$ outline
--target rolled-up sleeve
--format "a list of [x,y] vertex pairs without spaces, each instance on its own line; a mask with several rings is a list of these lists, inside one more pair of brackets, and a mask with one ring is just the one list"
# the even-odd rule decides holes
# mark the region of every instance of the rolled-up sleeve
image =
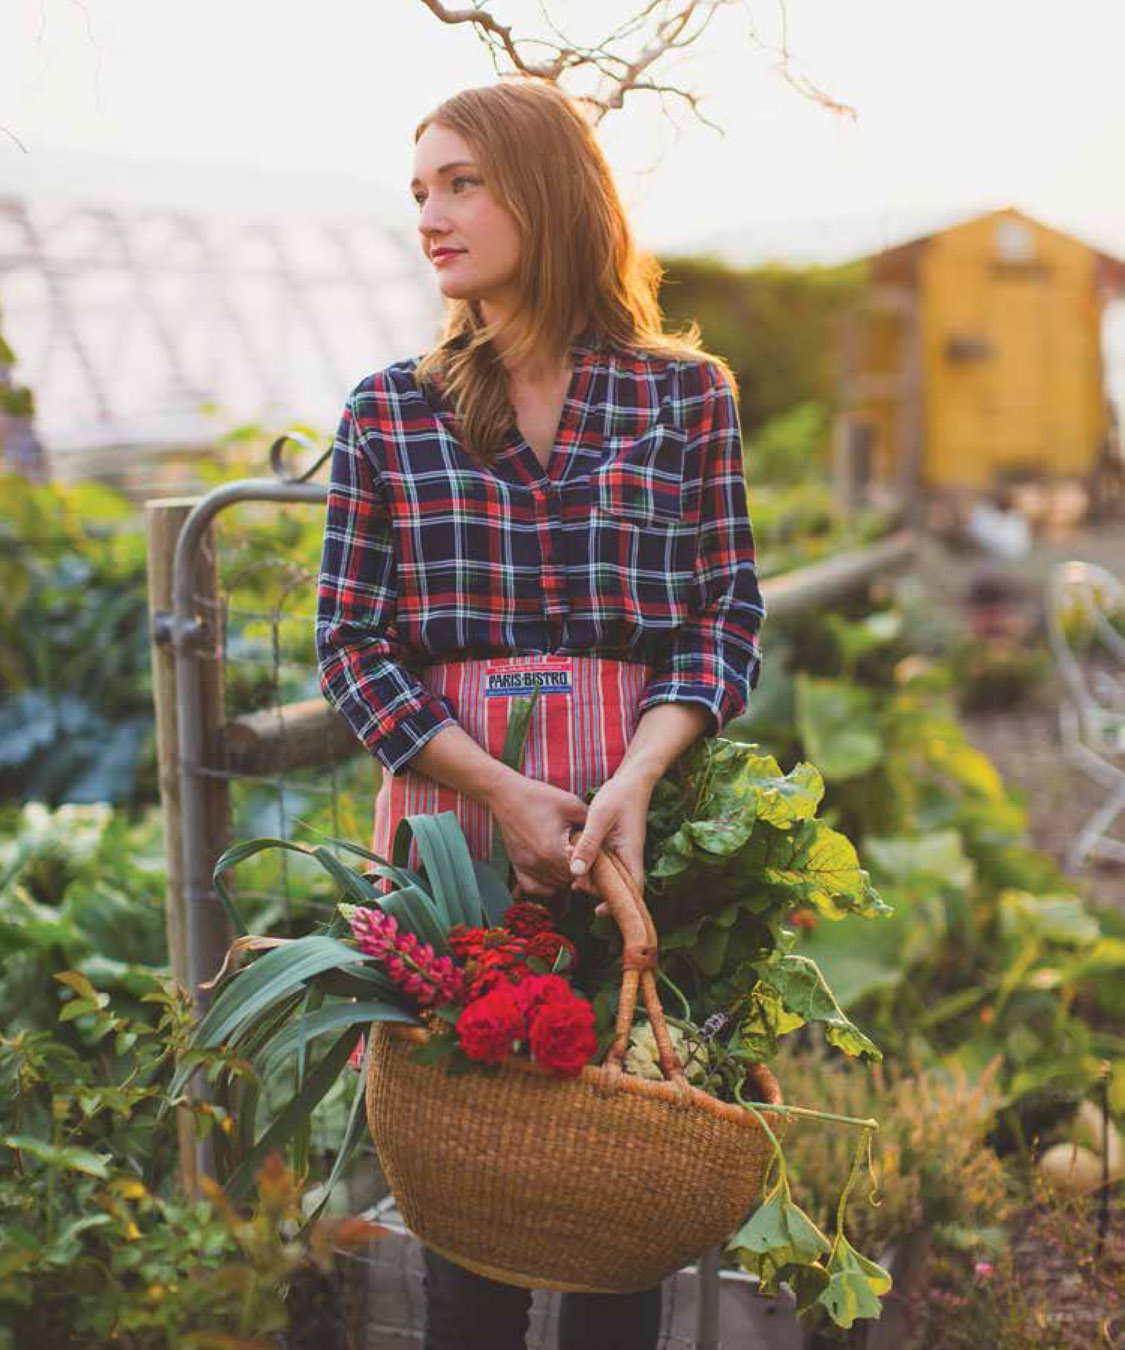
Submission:
[[739,415],[733,391],[717,366],[705,361],[694,367],[701,385],[698,421],[693,417],[685,452],[701,456],[700,526],[689,616],[673,633],[666,656],[655,667],[641,699],[641,713],[660,702],[688,702],[706,706],[715,720],[709,734],[714,734],[745,709],[759,681],[761,664],[759,633],[766,614],[755,567],[755,546],[748,510]]
[[354,390],[345,405],[333,446],[315,620],[315,636],[320,688],[329,704],[344,716],[358,737],[388,771],[397,772],[441,728],[456,721],[449,704],[426,689],[404,664],[404,652],[395,634],[396,568],[389,514],[381,489],[376,465],[356,418]]

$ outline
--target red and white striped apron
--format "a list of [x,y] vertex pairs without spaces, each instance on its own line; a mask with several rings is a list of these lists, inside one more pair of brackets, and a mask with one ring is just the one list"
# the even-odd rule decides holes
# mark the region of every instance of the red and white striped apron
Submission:
[[[638,724],[640,699],[651,672],[645,664],[598,656],[540,655],[458,660],[428,667],[418,676],[427,689],[447,699],[461,728],[495,759],[502,755],[512,697],[539,690],[531,715],[520,770],[526,776],[583,797],[587,790],[599,788],[618,768]],[[385,774],[375,801],[372,852],[389,862],[396,826],[407,815],[454,811],[474,860],[488,861],[491,849],[494,817],[484,804],[406,767],[396,774]],[[418,869],[416,846],[411,842],[407,866]],[[376,882],[385,891],[390,883]]]

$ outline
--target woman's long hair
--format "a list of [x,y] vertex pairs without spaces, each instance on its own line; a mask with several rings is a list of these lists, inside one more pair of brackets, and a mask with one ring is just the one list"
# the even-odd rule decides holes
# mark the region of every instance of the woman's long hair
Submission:
[[[551,362],[566,360],[573,337],[587,324],[601,341],[668,359],[715,362],[734,391],[736,383],[727,363],[702,349],[696,321],[680,334],[665,333],[657,295],[664,270],[653,256],[637,249],[607,163],[582,113],[557,86],[541,79],[518,79],[461,91],[439,105],[416,128],[415,143],[434,122],[454,131],[471,145],[490,189],[516,222],[520,244],[517,285],[523,301],[519,312],[502,328],[509,361],[518,366],[532,355]],[[457,413],[464,449],[477,461],[490,462],[514,422],[506,371],[491,341],[502,329],[484,322],[476,301],[449,299],[439,342],[419,360],[413,376],[419,389],[436,386]]]

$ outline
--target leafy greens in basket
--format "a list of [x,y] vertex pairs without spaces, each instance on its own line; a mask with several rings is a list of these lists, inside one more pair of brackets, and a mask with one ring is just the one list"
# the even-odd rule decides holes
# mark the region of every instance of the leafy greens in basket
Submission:
[[[795,1106],[768,1106],[773,1118],[813,1117],[860,1129],[858,1146],[832,1238],[820,1233],[792,1200],[780,1143],[756,1103],[744,1097],[752,1065],[775,1055],[779,1037],[807,1023],[820,1023],[829,1044],[850,1055],[880,1056],[874,1044],[843,1015],[814,962],[793,952],[792,917],[806,913],[830,923],[850,918],[868,922],[888,913],[847,839],[816,818],[824,783],[814,766],[799,763],[788,775],[759,747],[718,737],[696,743],[655,787],[648,817],[645,899],[657,928],[662,980],[679,1001],[667,1020],[679,1029],[697,1081],[708,1093],[752,1111],[774,1143],[774,1165],[767,1169],[763,1202],[732,1238],[728,1249],[770,1289],[786,1280],[804,1308],[818,1307],[844,1326],[855,1316],[876,1316],[890,1276],[850,1248],[843,1231],[844,1200],[854,1184],[875,1124]],[[181,1063],[173,1098],[200,1064],[217,1063],[217,1101],[209,1116],[232,1125],[214,1135],[219,1172],[236,1199],[265,1152],[288,1145],[299,1171],[307,1168],[308,1118],[338,1077],[359,1032],[378,1020],[426,1022],[430,1030],[429,1059],[453,1064],[454,1032],[460,1013],[451,1003],[426,1018],[376,959],[355,945],[357,907],[393,916],[395,930],[438,961],[456,950],[459,931],[499,932],[511,903],[502,849],[491,864],[471,860],[454,816],[449,813],[401,822],[390,861],[346,841],[329,841],[371,862],[364,875],[345,867],[330,849],[274,839],[251,840],[229,849],[215,866],[216,884],[251,962],[225,980]],[[268,847],[311,854],[341,887],[341,909],[323,931],[292,941],[250,937],[222,880],[224,870]],[[556,927],[573,939],[575,996],[590,999],[603,1032],[612,1026],[619,983],[619,939],[609,918],[593,919],[592,906],[575,893]],[[296,1071],[293,1095],[260,1131],[261,1083],[288,1064]],[[362,1093],[358,1091],[322,1203],[362,1136]],[[504,758],[519,764],[522,735],[512,734]],[[406,867],[411,835],[419,847],[420,871]],[[516,708],[512,723],[525,732],[527,709]],[[390,895],[377,891],[376,875],[392,882]],[[517,1036],[512,1052],[528,1051]],[[460,1071],[488,1071],[461,1063]]]

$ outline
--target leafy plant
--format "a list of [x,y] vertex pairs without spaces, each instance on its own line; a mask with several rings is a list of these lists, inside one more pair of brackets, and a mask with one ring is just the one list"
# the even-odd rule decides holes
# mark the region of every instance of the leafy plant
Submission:
[[151,989],[153,976],[166,970],[163,858],[159,815],[153,812],[133,822],[104,803],[91,805],[64,804],[54,811],[35,801],[19,809],[7,808],[4,818],[10,832],[0,840],[0,1019],[7,1030],[54,1028],[61,1007],[59,987],[50,976],[61,967],[76,969],[101,989],[131,998],[134,1011],[140,1013],[139,996]]
[[11,474],[0,479],[0,695],[0,793],[24,800],[130,802],[154,795],[154,760],[145,583],[145,541],[139,518],[125,499],[98,484],[33,484]]
[[[818,1099],[826,1110],[861,1117],[877,1111],[881,1127],[872,1144],[878,1204],[852,1205],[847,1219],[858,1245],[882,1253],[919,1229],[929,1228],[939,1244],[989,1257],[1004,1241],[1002,1226],[1016,1199],[1016,1187],[987,1141],[1001,1096],[996,1083],[1000,1062],[996,1058],[972,1079],[956,1062],[949,1066],[884,1062],[862,1072],[846,1061],[829,1064],[815,1046],[782,1050],[776,1068],[790,1095],[803,1100]],[[815,1221],[829,1223],[837,1204],[835,1179],[848,1161],[847,1141],[838,1132],[806,1128],[797,1120],[785,1138],[789,1167]]]
[[788,631],[776,644],[771,691],[745,729],[731,723],[727,734],[815,760],[824,778],[824,819],[845,836],[856,840],[872,879],[894,912],[873,925],[833,924],[806,905],[792,950],[815,960],[847,1016],[863,1022],[889,1054],[904,1059],[956,1056],[971,1073],[999,1054],[1001,1098],[1009,1144],[1044,1126],[1090,1089],[1102,1058],[1118,1060],[1125,1048],[1118,1030],[1125,945],[1111,915],[1092,913],[1049,859],[1026,845],[1026,812],[1009,794],[990,760],[969,743],[957,716],[958,685],[950,663],[917,652],[920,637],[940,651],[944,638],[920,625],[913,611],[923,600],[906,588],[902,604],[856,602],[844,613],[804,616],[800,632]]
[[[171,1350],[179,1345],[233,1344],[272,1350],[271,1334],[286,1327],[285,1284],[311,1262],[326,1269],[333,1249],[368,1238],[371,1227],[355,1219],[314,1226],[305,1242],[293,1237],[303,1219],[300,1188],[275,1155],[265,1159],[252,1181],[250,1206],[237,1210],[212,1183],[203,1199],[180,1199],[162,1165],[176,1156],[172,1117],[159,1114],[175,1051],[184,1045],[190,1015],[185,995],[153,980],[144,999],[158,1010],[157,1026],[124,1016],[77,971],[63,971],[55,977],[67,995],[59,1023],[79,1033],[79,1047],[45,1029],[0,1035],[0,1205],[6,1214],[0,1242],[0,1346],[64,1345],[93,1350],[114,1342],[138,1350]],[[199,1111],[208,1128],[221,1118],[200,1104]]]

